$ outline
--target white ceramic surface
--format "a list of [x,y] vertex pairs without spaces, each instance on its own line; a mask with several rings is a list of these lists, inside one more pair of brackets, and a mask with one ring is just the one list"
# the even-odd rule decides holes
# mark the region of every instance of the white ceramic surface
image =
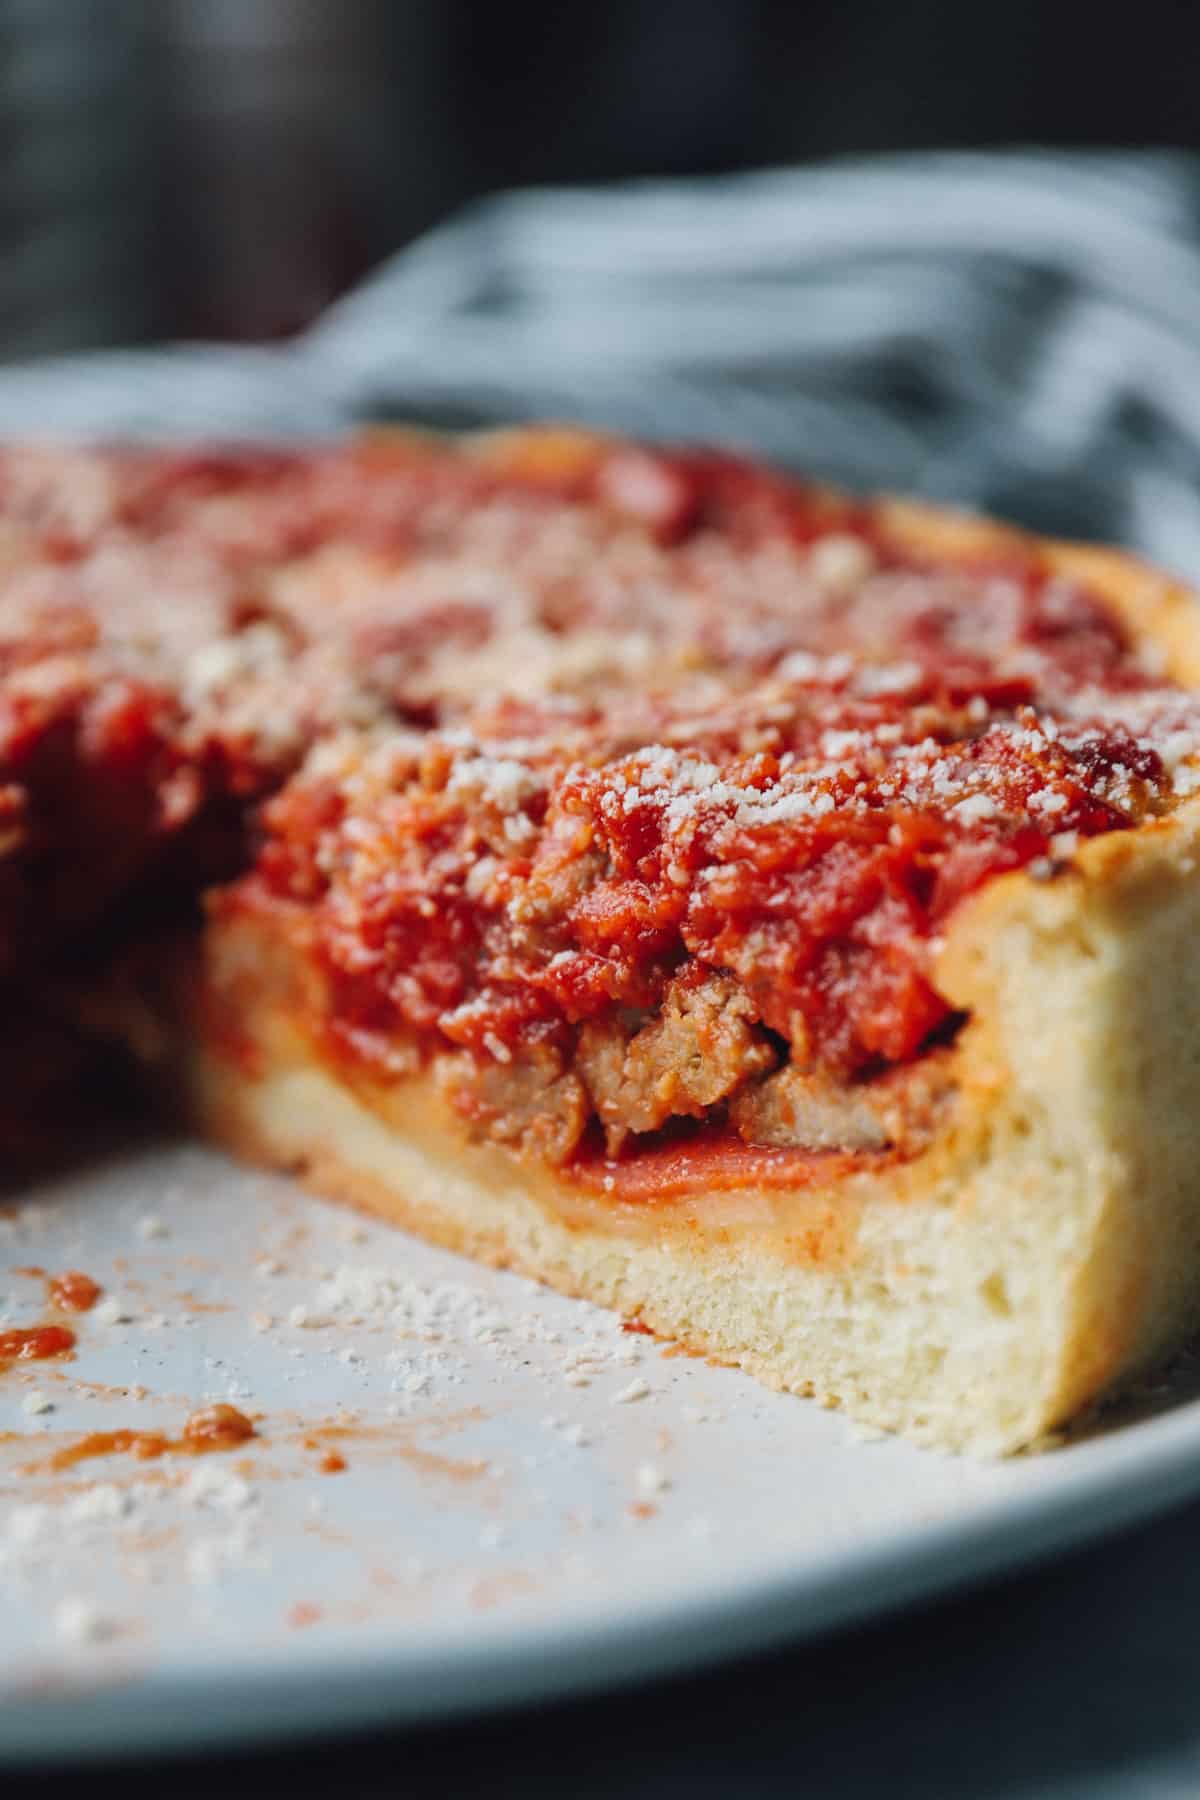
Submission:
[[[988,1466],[860,1437],[843,1419],[622,1330],[609,1316],[427,1248],[187,1144],[131,1148],[38,1188],[0,1214],[0,1324],[28,1325],[46,1317],[42,1271],[83,1270],[102,1284],[108,1304],[80,1317],[73,1361],[11,1365],[0,1384],[0,1756],[36,1759],[223,1743],[435,1716],[608,1684],[817,1633],[1089,1538],[1200,1491],[1200,1412],[1181,1379],[1099,1433],[1044,1456]],[[55,1471],[50,1461],[85,1433],[130,1429],[177,1435],[189,1413],[208,1400],[228,1400],[256,1418],[258,1436],[241,1451],[140,1460],[125,1450]],[[332,1451],[347,1468],[321,1470]]]

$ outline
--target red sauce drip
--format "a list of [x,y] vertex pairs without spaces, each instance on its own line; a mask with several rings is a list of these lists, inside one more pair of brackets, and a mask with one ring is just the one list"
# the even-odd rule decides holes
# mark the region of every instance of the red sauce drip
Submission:
[[129,1454],[139,1460],[154,1460],[167,1453],[198,1455],[235,1448],[257,1435],[254,1424],[233,1406],[216,1404],[200,1410],[188,1418],[179,1437],[172,1439],[162,1432],[125,1429],[92,1433],[55,1453],[48,1464],[53,1472],[63,1472],[85,1461],[116,1454]]
[[231,1448],[257,1435],[253,1423],[238,1409],[226,1403],[214,1403],[192,1414],[184,1424],[182,1438],[196,1453]]
[[348,1464],[344,1456],[336,1450],[329,1450],[323,1456],[318,1465],[320,1472],[328,1474],[343,1472],[347,1470]]
[[103,1292],[102,1286],[79,1270],[69,1270],[58,1276],[49,1279],[47,1289],[48,1297],[51,1303],[63,1310],[78,1313],[86,1312],[92,1309]]
[[66,1327],[55,1325],[40,1325],[32,1328],[15,1328],[0,1332],[0,1362],[44,1360],[65,1356],[74,1348],[76,1341],[75,1333]]
[[162,1456],[171,1445],[163,1433],[151,1432],[139,1432],[128,1428],[109,1431],[91,1433],[75,1443],[56,1452],[50,1459],[49,1467],[55,1472],[65,1471],[85,1461],[118,1453],[128,1453],[140,1460],[149,1460]]

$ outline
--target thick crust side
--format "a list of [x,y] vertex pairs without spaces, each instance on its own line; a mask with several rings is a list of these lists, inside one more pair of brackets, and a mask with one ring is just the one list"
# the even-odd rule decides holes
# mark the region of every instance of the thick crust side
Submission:
[[1192,801],[1168,820],[1085,844],[1073,869],[1049,884],[1022,875],[993,882],[956,918],[936,971],[939,988],[972,1014],[962,1048],[977,1088],[994,1079],[1010,1126],[1041,1146],[1047,1162],[1025,1209],[1029,1258],[1053,1259],[1064,1223],[1037,1189],[1052,1193],[1056,1168],[1071,1166],[1081,1185],[1075,1201],[1086,1213],[1086,1250],[1062,1264],[1065,1354],[1054,1410],[1060,1418],[1160,1357],[1200,1327],[1200,1184],[1196,1175],[1200,1112],[1200,964],[1195,949],[1200,921],[1200,805]]
[[[656,1330],[877,1425],[950,1447],[997,1453],[1026,1445],[1178,1344],[1200,1323],[1200,1196],[1194,1176],[1200,1108],[1200,969],[1192,952],[1200,926],[1200,803],[1160,825],[1092,844],[1078,871],[1043,885],[1017,875],[992,884],[960,917],[938,963],[944,992],[972,1012],[959,1051],[960,1102],[949,1129],[920,1157],[813,1186],[634,1203],[584,1195],[576,1183],[489,1146],[468,1145],[426,1075],[375,1088],[330,1069],[298,1028],[285,952],[265,941],[237,949],[239,1053],[215,1030],[189,1070],[192,1104],[208,1133],[255,1160],[298,1171],[316,1190],[355,1202],[435,1241],[642,1318]],[[246,996],[246,967],[270,968],[257,1004]]]
[[[1200,989],[1196,929],[1200,919],[1200,806],[1192,801],[1166,820],[1084,843],[1071,870],[1049,885],[1022,874],[995,881],[954,918],[935,978],[941,991],[972,1012],[973,1026],[962,1050],[981,1066],[991,1057],[1013,1100],[1019,1087],[1036,1107],[1054,1109],[1056,1134],[1071,1137],[1082,1166],[1105,1159],[1113,1178],[1096,1182],[1093,1252],[1079,1265],[1072,1295],[1071,1352],[1063,1369],[1062,1418],[1129,1373],[1140,1370],[1200,1327],[1200,1188],[1195,1121],[1200,1117]],[[1158,650],[1165,672],[1184,686],[1200,686],[1200,606],[1194,591],[1126,553],[1104,547],[1040,539],[988,520],[905,501],[881,502],[881,516],[897,540],[932,555],[975,559],[1016,547],[1101,596],[1137,643]],[[1068,985],[1065,963],[1074,963],[1078,978]]]

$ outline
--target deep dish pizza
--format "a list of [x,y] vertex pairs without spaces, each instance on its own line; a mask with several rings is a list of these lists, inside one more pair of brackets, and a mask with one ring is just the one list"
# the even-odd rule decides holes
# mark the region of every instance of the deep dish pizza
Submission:
[[659,451],[543,428],[449,443],[401,433],[303,453],[11,450],[0,455],[0,947],[16,1083],[59,1065],[61,1044],[117,1043],[161,1072],[206,1133],[434,1239],[615,1307],[653,1329],[881,1425],[947,1444],[1006,1450],[1028,1443],[1173,1348],[1200,1322],[1200,871],[1200,630],[1189,594],[1129,560],[895,502],[856,503],[721,455]]

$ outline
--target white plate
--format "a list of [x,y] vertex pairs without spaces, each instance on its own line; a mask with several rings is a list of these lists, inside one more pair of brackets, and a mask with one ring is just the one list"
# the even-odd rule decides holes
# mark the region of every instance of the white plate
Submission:
[[[0,1318],[18,1326],[45,1317],[42,1280],[21,1270],[82,1268],[129,1317],[114,1324],[102,1307],[80,1318],[73,1362],[13,1365],[0,1384],[0,1755],[38,1759],[225,1743],[436,1716],[609,1684],[820,1632],[1100,1534],[1200,1492],[1200,1405],[1166,1392],[1143,1401],[1141,1417],[1042,1457],[986,1466],[857,1436],[841,1418],[625,1332],[609,1316],[435,1251],[183,1144],[142,1147],[45,1184],[0,1217]],[[246,1452],[140,1461],[125,1451],[54,1473],[49,1459],[89,1431],[178,1429],[208,1399],[230,1400],[260,1421]],[[331,1449],[349,1466],[333,1474],[318,1467]]]

